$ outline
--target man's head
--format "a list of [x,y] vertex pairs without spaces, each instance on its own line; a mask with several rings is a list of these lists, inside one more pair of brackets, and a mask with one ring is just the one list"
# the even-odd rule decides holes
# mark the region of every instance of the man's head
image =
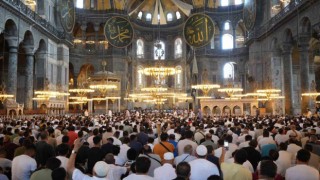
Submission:
[[277,165],[271,160],[263,160],[262,162],[261,160],[260,168],[260,172],[259,174],[264,177],[267,178],[274,178],[276,176],[277,172]]
[[310,152],[304,149],[300,149],[297,153],[296,158],[297,164],[307,164],[309,161],[311,155]]
[[66,180],[67,177],[67,173],[65,169],[61,167],[58,168],[53,170],[51,174],[51,176],[52,180]]
[[101,137],[99,136],[95,136],[93,139],[94,145],[96,146],[100,146],[101,142]]
[[168,134],[166,133],[162,133],[160,136],[160,140],[163,141],[167,141],[168,139]]
[[196,153],[199,159],[200,158],[205,158],[207,154],[208,151],[207,150],[206,146],[202,145],[199,145],[196,149]]
[[245,137],[245,141],[251,141],[252,140],[252,136],[250,135],[246,135]]
[[31,157],[34,157],[36,152],[36,148],[35,145],[30,143],[30,144],[25,145],[25,154]]
[[239,150],[235,153],[234,158],[235,163],[242,164],[247,160],[247,152],[245,150],[241,149]]
[[173,164],[174,160],[174,156],[172,152],[166,152],[163,157],[164,157],[163,162],[162,160],[163,165],[165,163]]
[[279,144],[279,149],[285,151],[287,150],[288,145],[285,143],[283,142]]
[[105,162],[108,164],[115,164],[115,162],[114,155],[112,153],[108,153],[105,157]]
[[183,150],[185,154],[192,154],[193,150],[193,149],[192,145],[189,144],[185,146]]
[[212,134],[211,133],[207,133],[205,139],[207,140],[211,140],[212,138]]
[[185,138],[190,139],[194,138],[193,137],[193,132],[189,130],[188,129],[185,133]]
[[106,162],[102,161],[97,161],[99,162],[96,162],[93,168],[93,175],[100,178],[104,178],[106,177],[108,173],[110,168],[108,167],[110,167]]
[[176,169],[176,173],[178,177],[181,177],[186,179],[190,177],[191,168],[188,162],[181,162],[177,165]]
[[138,157],[136,160],[135,167],[136,173],[145,174],[147,173],[150,167],[151,163],[150,159],[146,157]]
[[61,163],[61,161],[55,157],[53,157],[49,158],[46,162],[46,166],[45,164],[46,168],[53,170],[59,167],[60,167]]
[[66,156],[69,152],[69,145],[67,144],[60,144],[57,148],[58,155],[62,156]]

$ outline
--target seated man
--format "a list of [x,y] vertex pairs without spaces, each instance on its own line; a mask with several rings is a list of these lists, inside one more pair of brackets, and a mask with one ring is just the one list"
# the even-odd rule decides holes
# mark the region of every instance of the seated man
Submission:
[[154,180],[154,178],[147,175],[148,171],[150,167],[151,162],[149,158],[145,157],[138,157],[136,160],[135,165],[135,169],[136,173],[133,173],[128,176],[122,180]]

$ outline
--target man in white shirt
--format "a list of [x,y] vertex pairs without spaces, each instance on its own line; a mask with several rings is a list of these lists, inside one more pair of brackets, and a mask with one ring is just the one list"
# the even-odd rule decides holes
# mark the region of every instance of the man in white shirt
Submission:
[[69,130],[65,129],[61,132],[63,133],[57,137],[56,138],[57,146],[61,144],[62,144],[62,140],[63,136],[67,136],[68,135],[68,131]]
[[291,167],[292,161],[292,154],[289,152],[287,152],[287,144],[282,142],[279,146],[280,150],[279,151],[279,156],[276,162],[278,169],[279,174],[284,177],[285,175],[286,170],[290,167]]
[[210,176],[212,175],[216,175],[220,176],[219,170],[218,169],[216,165],[207,160],[206,161],[207,152],[207,148],[203,145],[201,145],[196,148],[196,152],[198,159],[191,161],[189,163],[191,167],[191,173],[190,180],[193,180],[206,179]]
[[292,139],[289,139],[288,143],[289,141],[289,144],[287,149],[287,153],[288,152],[292,154],[292,162],[294,162],[296,154],[301,148],[302,150],[302,147],[301,147],[296,144],[295,145],[296,141]]
[[58,146],[57,149],[58,155],[59,156],[55,157],[61,161],[61,163],[60,167],[64,168],[66,171],[68,160],[70,160],[66,157],[69,153],[69,146],[66,144],[62,144]]
[[191,155],[193,151],[192,146],[190,145],[186,145],[184,148],[184,154],[177,156],[174,161],[174,164],[177,165],[181,162],[189,162],[193,160],[197,159],[197,157]]
[[109,165],[109,169],[108,176],[107,174],[108,179],[113,180],[120,180],[122,175],[126,174],[129,169],[125,167],[120,166],[116,166],[115,163],[114,155],[110,153],[105,156],[105,162]]
[[275,140],[278,145],[281,143],[284,143],[288,141],[289,139],[289,135],[284,134],[284,130],[283,129],[279,129],[278,133],[275,137]]
[[190,144],[192,146],[193,150],[192,155],[195,155],[195,151],[198,145],[197,144],[197,143],[192,140],[193,136],[193,132],[191,131],[186,131],[185,134],[185,139],[179,141],[177,145],[178,151],[178,155],[182,155],[184,153],[183,150],[186,145]]
[[12,162],[12,180],[23,180],[30,179],[32,172],[37,168],[37,164],[34,158],[36,151],[36,149],[35,145],[31,144],[25,146],[25,153],[22,155],[15,157]]
[[157,180],[162,180],[173,179],[177,177],[175,170],[175,168],[173,168],[173,164],[174,156],[172,152],[166,152],[164,155],[163,165],[159,167],[154,170],[154,178]]
[[147,173],[149,169],[151,162],[149,158],[145,157],[139,157],[136,159],[135,166],[136,173],[133,173],[128,176],[122,180],[155,180],[154,178],[147,175]]
[[269,132],[268,130],[264,130],[263,132],[263,136],[258,142],[258,144],[261,150],[262,145],[263,146],[269,144],[276,144],[276,143],[270,135],[269,137]]
[[245,137],[245,141],[239,144],[239,149],[246,147],[249,147],[249,143],[252,139],[252,136],[250,135],[246,135]]
[[312,167],[307,165],[310,158],[310,152],[309,152],[306,150],[302,149],[297,152],[296,161],[296,166],[289,168],[286,170],[285,179],[288,180],[319,180],[319,171],[316,169]]
[[118,158],[119,157],[126,161],[128,160],[127,156],[127,152],[130,148],[128,145],[128,144],[130,141],[131,140],[127,137],[124,137],[123,139],[123,143],[120,147],[120,153],[118,154]]
[[92,131],[92,135],[88,137],[87,142],[89,143],[89,147],[92,148],[94,146],[93,139],[93,138],[99,134],[99,130],[96,128]]

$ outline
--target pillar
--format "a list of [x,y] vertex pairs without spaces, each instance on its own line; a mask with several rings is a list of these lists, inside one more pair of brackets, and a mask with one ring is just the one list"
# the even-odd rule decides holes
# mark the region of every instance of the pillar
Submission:
[[82,31],[82,48],[85,48],[86,44],[85,40],[86,42],[86,30],[87,26],[85,21],[84,24],[83,23],[80,27]]
[[[300,73],[301,83],[300,81],[301,89],[301,93],[306,93],[310,92],[310,86],[309,67],[309,51],[308,53],[309,48],[309,44],[310,36],[306,34],[307,35],[300,34],[299,37],[299,42],[300,66]],[[301,108],[301,112],[303,113],[307,112],[307,108],[311,108],[310,105],[310,101],[312,98],[304,96],[302,96]]]
[[284,68],[283,69],[283,82],[284,86],[285,104],[285,113],[288,114],[292,114],[293,112],[293,92],[292,73],[292,44],[290,43],[283,43],[282,46],[282,59],[283,63],[282,63]]
[[233,47],[236,48],[237,48],[236,41],[236,28],[233,28]]
[[94,26],[95,34],[95,49],[98,50],[99,48],[99,40],[98,37],[99,39],[98,34],[99,36],[98,32],[99,34],[100,24],[96,23]]
[[9,48],[8,67],[8,74],[7,89],[7,93],[9,94],[13,94],[15,97],[16,99],[17,89],[17,72],[18,54],[18,44],[17,46],[18,39],[17,37],[13,37],[9,36],[11,37],[5,37],[6,41],[8,42]]
[[26,77],[25,88],[26,88],[24,100],[24,104],[26,109],[32,109],[32,105],[33,89],[33,79],[34,73],[33,75],[34,69],[34,53],[33,51],[34,47],[32,46],[26,46],[24,47],[26,54],[26,71],[25,69]]

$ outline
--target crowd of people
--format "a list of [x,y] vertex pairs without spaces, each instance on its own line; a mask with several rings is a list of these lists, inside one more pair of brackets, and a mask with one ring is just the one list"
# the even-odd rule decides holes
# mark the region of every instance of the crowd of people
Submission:
[[319,166],[320,144],[318,140],[320,133],[320,121],[318,117],[268,116],[258,116],[224,117],[206,116],[201,113],[196,114],[192,111],[170,111],[166,112],[152,111],[126,111],[119,113],[110,113],[98,115],[68,115],[56,117],[50,116],[37,116],[26,118],[18,118],[0,117],[0,180],[62,180],[66,179],[82,180],[97,179],[118,180],[122,179],[127,180],[208,180],[249,180],[254,179],[319,180]]

